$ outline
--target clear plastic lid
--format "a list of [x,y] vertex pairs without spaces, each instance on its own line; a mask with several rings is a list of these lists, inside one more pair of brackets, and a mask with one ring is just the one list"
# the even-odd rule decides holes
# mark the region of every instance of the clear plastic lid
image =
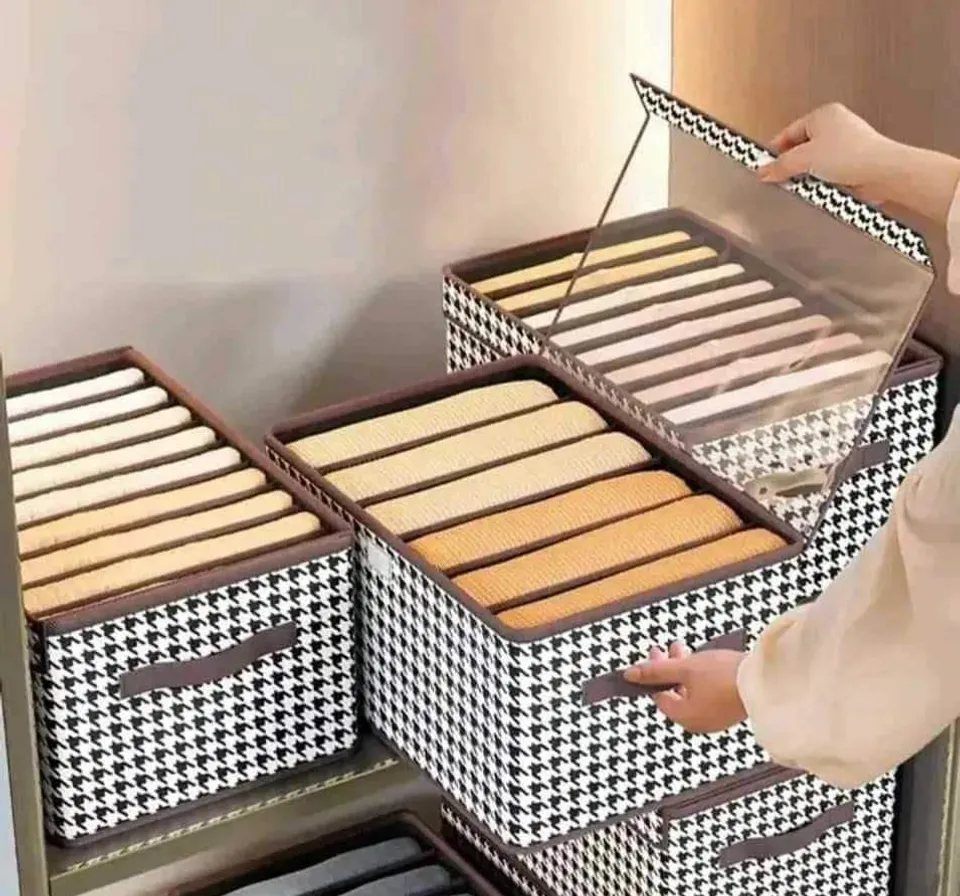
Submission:
[[764,148],[636,76],[634,80],[645,113],[640,132],[573,277],[511,298],[514,313],[546,337],[546,354],[579,368],[582,375],[614,382],[645,420],[809,536],[837,485],[850,473],[873,408],[918,321],[935,274],[922,236],[844,191],[809,176],[780,187],[764,184],[755,169],[772,158]]

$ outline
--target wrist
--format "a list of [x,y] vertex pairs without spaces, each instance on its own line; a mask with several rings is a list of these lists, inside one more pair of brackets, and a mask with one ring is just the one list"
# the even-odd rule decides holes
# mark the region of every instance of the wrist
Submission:
[[908,145],[884,138],[885,144],[878,154],[882,167],[879,189],[885,200],[922,215],[939,224],[944,224],[960,180],[960,159],[938,152]]

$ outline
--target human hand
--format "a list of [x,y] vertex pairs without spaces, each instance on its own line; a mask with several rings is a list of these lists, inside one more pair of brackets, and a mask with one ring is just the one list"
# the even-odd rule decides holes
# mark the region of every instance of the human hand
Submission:
[[745,720],[747,714],[740,697],[737,685],[737,674],[744,655],[738,651],[720,650],[707,650],[693,654],[685,645],[674,643],[667,654],[657,647],[651,652],[648,662],[628,670],[623,674],[627,681],[641,685],[666,685],[677,684],[676,688],[656,694],[654,700],[661,711],[671,720],[690,732],[697,734],[713,733],[725,730]]

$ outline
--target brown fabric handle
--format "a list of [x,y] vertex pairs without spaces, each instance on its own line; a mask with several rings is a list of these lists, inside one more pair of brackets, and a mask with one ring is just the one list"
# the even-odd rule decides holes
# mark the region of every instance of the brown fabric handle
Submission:
[[855,803],[850,801],[827,811],[814,821],[807,825],[781,835],[762,838],[747,839],[726,847],[720,851],[715,864],[720,868],[727,868],[748,861],[758,861],[776,858],[794,853],[810,845],[835,828],[853,822],[855,815]]
[[[658,693],[673,689],[677,684],[649,685],[640,685],[629,682],[624,677],[625,669],[619,669],[586,682],[583,686],[581,694],[582,705],[591,705],[618,697],[628,698],[651,697]],[[712,650],[732,650],[743,651],[746,646],[746,631],[738,630],[714,639],[698,648],[696,652]]]
[[183,662],[163,662],[139,668],[126,673],[120,679],[120,696],[126,699],[158,689],[179,689],[199,686],[236,674],[262,657],[293,646],[297,640],[297,627],[293,621],[258,633],[235,646],[213,655]]

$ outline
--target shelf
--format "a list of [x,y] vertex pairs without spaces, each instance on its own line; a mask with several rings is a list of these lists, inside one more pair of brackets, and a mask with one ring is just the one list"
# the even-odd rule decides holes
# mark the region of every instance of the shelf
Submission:
[[320,826],[324,817],[347,810],[388,790],[412,786],[422,776],[397,758],[375,739],[366,737],[359,752],[347,760],[252,790],[241,796],[227,797],[202,808],[104,840],[92,846],[69,849],[47,847],[47,859],[51,896],[78,896],[210,851],[254,847],[268,835],[295,826],[298,821],[315,818]]

